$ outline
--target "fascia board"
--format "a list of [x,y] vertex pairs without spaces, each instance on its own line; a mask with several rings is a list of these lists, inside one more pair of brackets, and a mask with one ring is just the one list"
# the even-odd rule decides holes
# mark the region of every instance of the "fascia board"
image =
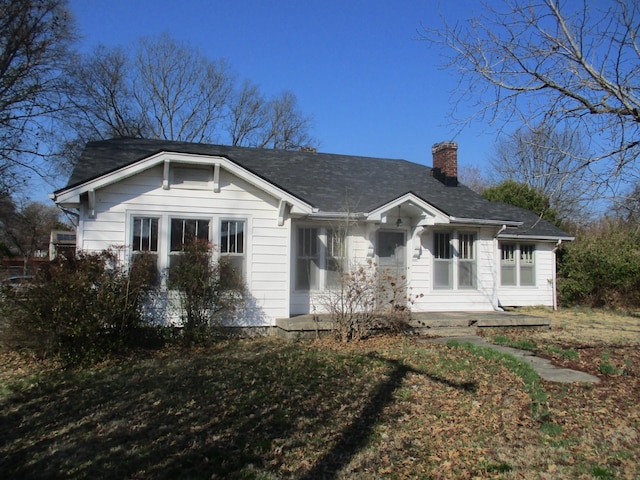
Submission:
[[524,223],[520,221],[499,220],[487,219],[464,218],[456,217],[450,217],[450,221],[452,224],[467,225],[477,225],[496,226],[500,226],[505,225],[508,227],[516,227],[520,226]]
[[575,240],[575,237],[567,236],[541,236],[529,235],[507,234],[501,234],[496,238],[501,239],[505,239],[518,240],[522,239],[529,240],[533,241],[533,240],[554,242],[561,241],[571,241]]
[[438,223],[449,223],[449,216],[432,205],[418,197],[412,193],[407,193],[375,209],[368,214],[367,219],[369,221],[380,221],[385,213],[405,203],[410,202],[422,210],[428,215],[432,217],[437,217],[439,221]]
[[55,193],[55,199],[56,203],[64,204],[73,199],[77,202],[81,194],[90,190],[96,190],[107,186],[166,162],[172,163],[211,166],[218,164],[223,168],[238,177],[278,199],[283,199],[291,205],[291,210],[300,213],[307,214],[312,213],[313,209],[310,205],[224,157],[170,152],[159,152],[159,153],[133,163],[94,179],[66,190],[62,190]]

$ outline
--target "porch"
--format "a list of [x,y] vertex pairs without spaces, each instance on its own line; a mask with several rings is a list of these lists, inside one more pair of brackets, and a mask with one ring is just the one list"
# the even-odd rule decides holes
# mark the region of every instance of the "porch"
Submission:
[[[539,328],[551,328],[551,322],[549,318],[513,312],[481,311],[483,312],[420,312],[412,313],[410,325],[414,333],[419,335],[438,336],[466,336],[471,334],[478,328],[534,327]],[[276,320],[276,335],[291,340],[315,337],[325,335],[331,331],[333,325],[329,314],[306,314],[288,318],[280,318]]]

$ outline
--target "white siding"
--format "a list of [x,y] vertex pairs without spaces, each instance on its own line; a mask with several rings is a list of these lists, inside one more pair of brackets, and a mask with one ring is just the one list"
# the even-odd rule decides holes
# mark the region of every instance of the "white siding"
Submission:
[[[553,306],[553,279],[555,267],[555,254],[553,251],[556,245],[549,243],[535,243],[535,262],[534,266],[535,270],[535,286],[512,286],[498,287],[498,298],[502,306],[535,306],[540,305],[549,306]],[[498,255],[497,267],[499,272],[499,257]],[[525,241],[521,243],[533,243]]]
[[[246,221],[246,266],[249,301],[239,320],[239,325],[256,326],[275,326],[275,319],[296,314],[323,312],[323,292],[295,292],[295,223],[287,218],[283,226],[278,226],[278,212],[279,200],[223,169],[220,173],[220,190],[217,194],[211,189],[162,189],[163,167],[160,165],[96,191],[95,218],[89,218],[86,200],[81,209],[78,243],[80,249],[94,251],[115,247],[126,249],[131,240],[131,216],[154,216],[159,218],[159,252],[161,268],[168,262],[169,224],[172,217],[211,219],[212,241],[217,242],[219,223],[221,219],[242,219]],[[504,306],[553,305],[554,244],[538,242],[535,253],[535,271],[536,285],[531,287],[499,287],[500,260],[495,228],[455,228],[444,225],[427,227],[415,243],[409,229],[405,229],[407,277],[412,297],[416,299],[413,311],[470,311],[493,310],[499,303]],[[433,288],[433,238],[436,231],[449,231],[457,238],[458,233],[476,233],[475,252],[477,271],[477,289],[458,289],[455,285],[456,272],[454,276],[454,288],[447,290]],[[376,229],[389,227],[393,230],[393,225],[360,223],[349,226],[348,253],[351,268],[375,259]],[[313,225],[323,228],[335,226],[330,222],[300,222],[301,225]]]
[[289,281],[290,221],[286,221],[284,226],[278,226],[278,200],[266,194],[252,185],[222,170],[220,177],[220,191],[172,188],[165,191],[162,187],[163,166],[157,166],[96,191],[95,218],[89,218],[85,212],[82,216],[79,248],[94,251],[114,247],[126,247],[131,241],[130,224],[132,215],[156,216],[160,218],[159,236],[160,264],[165,267],[167,260],[169,236],[169,222],[172,217],[188,218],[192,216],[210,219],[214,233],[213,242],[217,243],[219,220],[233,218],[243,219],[247,222],[245,234],[247,282],[250,296],[247,308],[242,314],[240,325],[275,325],[275,318],[289,316]]
[[[416,300],[413,307],[413,311],[474,311],[493,310],[494,275],[493,270],[493,244],[492,229],[464,228],[453,229],[446,226],[434,226],[427,229],[421,236],[421,246],[419,257],[412,259],[411,284],[413,288],[412,293]],[[433,271],[434,259],[433,255],[434,233],[444,231],[451,233],[454,240],[461,233],[476,233],[475,252],[477,275],[477,289],[457,288],[456,283],[457,276],[456,259],[454,259],[453,276],[453,289],[438,289],[433,287]]]

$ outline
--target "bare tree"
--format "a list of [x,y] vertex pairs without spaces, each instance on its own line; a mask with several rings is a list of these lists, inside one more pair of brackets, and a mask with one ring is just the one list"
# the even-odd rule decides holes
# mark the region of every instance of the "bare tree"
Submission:
[[235,146],[258,146],[260,133],[264,131],[268,124],[268,120],[267,103],[261,94],[257,85],[245,80],[239,90],[233,94],[229,106],[229,111],[227,127],[227,131],[231,139],[231,144]]
[[223,118],[232,88],[232,76],[225,61],[209,61],[198,50],[177,42],[165,34],[157,38],[142,38],[134,60],[134,69],[136,73],[133,83],[133,89],[136,105],[144,119],[144,123],[151,137],[192,142],[208,142],[212,141],[219,126],[217,122]]
[[446,65],[459,71],[458,101],[470,100],[478,108],[474,116],[504,125],[511,121],[521,125],[561,125],[581,132],[591,154],[578,159],[582,168],[596,168],[603,183],[622,173],[637,175],[636,159],[640,151],[640,43],[637,35],[640,30],[640,4],[634,0],[615,0],[607,2],[560,2],[556,0],[504,0],[500,6],[485,5],[481,16],[459,25],[445,24],[441,30],[424,30],[424,37],[446,48],[448,58]]
[[271,101],[266,100],[257,86],[247,80],[236,88],[236,77],[225,61],[211,61],[196,49],[163,35],[141,39],[134,54],[128,54],[123,48],[101,46],[89,55],[77,58],[68,71],[66,88],[67,96],[67,110],[60,120],[62,127],[56,132],[59,157],[62,162],[77,158],[87,141],[118,137],[140,137],[195,142],[218,142],[241,146],[284,149],[291,149],[309,145],[313,142],[309,134],[310,119],[299,112],[295,96],[288,92]]
[[458,169],[458,178],[460,182],[472,190],[477,193],[482,194],[485,189],[491,186],[491,182],[488,175],[483,170],[478,167],[474,166],[461,165]]
[[55,112],[57,103],[55,97],[59,93],[60,66],[65,62],[69,46],[73,38],[73,24],[65,0],[0,0],[0,188],[8,192],[13,191],[21,182],[25,170],[38,175],[46,175],[43,149],[40,144],[39,135],[41,129],[39,121]]
[[258,145],[261,148],[272,148],[278,150],[294,150],[306,147],[313,147],[315,140],[310,136],[308,132],[311,126],[311,117],[304,116],[299,110],[297,104],[297,99],[292,92],[285,91],[278,97],[272,100],[267,107],[267,127],[262,133],[262,138]]
[[31,202],[21,206],[17,206],[11,201],[6,198],[1,209],[0,224],[2,228],[1,238],[11,251],[23,257],[23,271],[27,275],[31,259],[40,251],[48,253],[51,230],[65,227],[60,221],[60,212],[56,207],[36,202]]
[[132,67],[131,62],[122,48],[107,48],[99,45],[90,56],[79,56],[71,63],[65,84],[67,90],[69,107],[65,113],[68,123],[74,127],[73,131],[85,141],[115,137],[141,137],[144,127],[141,113],[136,109],[132,101],[133,95],[129,74]]
[[544,125],[531,128],[524,126],[509,135],[504,136],[496,145],[491,160],[490,178],[495,183],[500,183],[506,180],[512,180],[531,187],[549,199],[551,207],[564,219],[571,219],[575,220],[588,217],[588,201],[593,199],[595,192],[589,189],[593,184],[586,170],[582,168],[578,158],[584,158],[586,154],[581,134],[573,130],[565,129],[560,131]]

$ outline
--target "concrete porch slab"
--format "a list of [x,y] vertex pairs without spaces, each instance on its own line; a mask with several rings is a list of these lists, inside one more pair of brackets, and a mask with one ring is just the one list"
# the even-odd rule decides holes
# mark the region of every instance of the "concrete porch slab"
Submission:
[[[420,312],[412,314],[410,325],[418,334],[439,336],[468,335],[477,328],[536,327],[541,328],[550,328],[551,322],[549,318],[510,312],[502,312],[484,311],[482,312]],[[326,334],[334,327],[329,314],[307,314],[286,318],[276,319],[277,335],[288,339],[314,338]]]

